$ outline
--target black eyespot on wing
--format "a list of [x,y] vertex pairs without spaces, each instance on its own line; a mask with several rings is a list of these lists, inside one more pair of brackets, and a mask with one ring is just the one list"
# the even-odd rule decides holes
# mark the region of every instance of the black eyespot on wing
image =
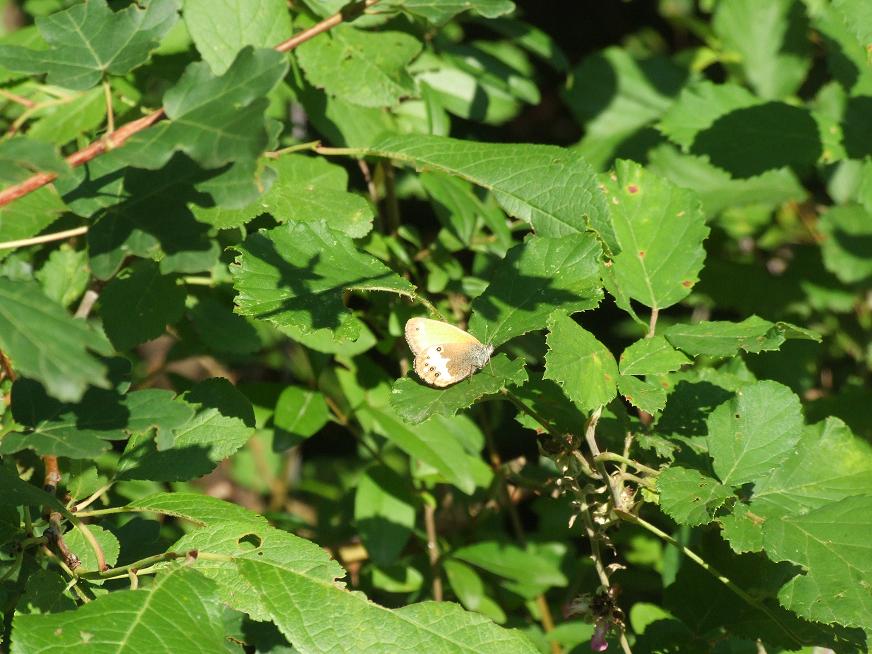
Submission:
[[442,351],[442,347],[441,346],[437,346],[436,349],[437,352],[441,352]]
[[439,377],[440,373],[438,372],[436,373],[435,373],[434,377]]
[[429,369],[430,371],[434,371],[435,369],[436,368],[431,366]]

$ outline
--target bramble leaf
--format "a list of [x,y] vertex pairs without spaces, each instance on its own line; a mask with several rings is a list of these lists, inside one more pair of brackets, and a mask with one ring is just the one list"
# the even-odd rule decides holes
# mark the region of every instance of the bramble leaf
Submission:
[[822,214],[818,226],[824,237],[821,247],[824,265],[842,281],[846,283],[862,282],[872,276],[872,216],[864,207],[847,205],[831,208]]
[[717,407],[708,417],[708,448],[713,461],[714,470],[724,485],[735,486],[759,480],[782,464],[795,447],[801,436],[803,420],[799,398],[787,387],[772,381],[760,381],[737,390],[734,398]]
[[453,17],[463,12],[471,11],[487,18],[494,18],[512,12],[516,5],[510,0],[387,0],[384,4],[388,6],[395,6],[414,16],[419,16],[437,25],[444,23]]
[[599,270],[602,249],[591,234],[574,234],[559,238],[533,237],[509,250],[502,262],[494,268],[490,285],[473,301],[468,330],[484,343],[498,346],[515,337],[527,332],[544,328],[548,316],[557,309],[570,315],[576,312],[596,307],[602,298]]
[[86,321],[73,319],[63,308],[46,297],[37,284],[30,282],[13,282],[0,277],[0,349],[11,359],[13,367],[18,373],[41,381],[52,396],[64,401],[79,401],[89,384],[103,388],[108,386],[105,367],[89,351],[107,355],[111,353],[111,346],[99,333],[91,329]]
[[620,374],[617,380],[618,393],[634,406],[651,415],[657,415],[665,407],[667,400],[666,390],[660,385],[654,382],[646,381],[630,375]]
[[162,275],[156,263],[149,261],[138,261],[130,268],[124,270],[106,285],[101,295],[101,315],[106,333],[118,351],[125,351],[134,346],[157,337],[164,333],[167,325],[176,322],[184,312],[185,289],[177,284],[174,278]]
[[660,472],[657,478],[657,487],[660,493],[660,505],[664,512],[680,524],[695,526],[709,523],[713,518],[715,513],[733,493],[732,489],[694,469],[672,466]]
[[245,0],[184,0],[184,21],[197,49],[216,75],[221,75],[229,68],[239,51],[248,46],[268,48],[276,45],[290,37],[292,32],[291,17],[286,3],[281,0],[262,0],[253,4]]
[[691,363],[691,359],[675,348],[662,335],[640,339],[626,348],[619,358],[619,368],[622,375],[658,375],[676,371],[686,364]]
[[806,619],[868,629],[872,626],[872,595],[868,592],[872,581],[872,547],[868,535],[872,530],[872,496],[849,497],[803,514],[785,516],[766,522],[763,527],[763,541],[767,556],[776,561],[787,561],[804,567],[803,574],[797,575],[781,588],[778,595],[781,604]]
[[698,198],[691,190],[677,188],[669,181],[652,174],[636,163],[624,160],[616,162],[615,174],[602,176],[605,192],[611,198],[610,211],[620,252],[614,256],[612,264],[615,281],[625,294],[649,307],[658,309],[670,306],[687,296],[697,280],[706,255],[702,245],[709,232]]
[[135,3],[117,12],[112,11],[105,0],[89,0],[48,16],[37,18],[37,27],[50,48],[46,49],[35,49],[9,45],[0,46],[0,65],[14,71],[35,74],[47,74],[48,83],[84,91],[98,84],[107,75],[124,75],[147,60],[149,54],[177,20],[179,7],[177,0],[151,0],[144,6]]
[[549,349],[545,359],[545,378],[554,380],[563,387],[564,393],[584,411],[591,411],[610,402],[615,397],[618,374],[618,366],[611,352],[589,332],[576,323],[571,317],[556,311],[549,319],[548,326],[549,332],[546,341]]
[[480,398],[498,393],[504,388],[523,384],[527,378],[523,359],[510,360],[502,353],[491,359],[485,367],[468,378],[443,389],[439,389],[428,386],[410,377],[399,379],[393,385],[390,402],[392,407],[403,420],[412,424],[419,423],[434,415],[452,416],[476,402]]
[[468,142],[444,137],[413,135],[385,136],[366,149],[369,153],[405,162],[420,168],[431,168],[447,174],[459,176],[479,186],[491,190],[506,212],[529,223],[539,236],[559,237],[578,232],[593,231],[615,252],[618,248],[608,216],[604,197],[597,187],[595,177],[589,165],[574,151],[552,146],[485,143]]
[[237,249],[240,253],[231,269],[238,294],[235,301],[240,314],[272,322],[280,327],[287,325],[306,333],[325,328],[332,330],[339,340],[354,340],[359,332],[359,326],[345,307],[342,297],[346,289],[384,291],[414,297],[415,287],[371,256],[359,251],[348,236],[329,229],[323,222],[315,223],[289,223],[270,230],[251,234]]
[[705,80],[684,88],[678,98],[664,114],[658,125],[659,130],[686,151],[690,149],[697,134],[710,127],[718,119],[734,110],[746,108],[759,104],[759,99],[744,87],[730,83],[718,84]]
[[212,654],[224,650],[225,632],[222,618],[224,608],[216,593],[215,584],[196,571],[177,565],[171,570],[158,576],[154,583],[140,590],[119,590],[97,598],[73,611],[44,614],[17,614],[13,622],[14,638],[12,651],[16,653],[86,650],[95,654],[115,654],[126,649],[141,651],[153,650],[156,644],[162,649],[180,654]]
[[397,31],[368,32],[349,25],[340,25],[320,37],[303,43],[296,51],[297,59],[310,84],[323,89],[329,94],[351,103],[368,107],[395,106],[402,98],[416,95],[416,88],[413,80],[406,69],[408,65],[421,51],[421,42],[409,34]]
[[288,65],[285,55],[274,50],[256,49],[246,46],[222,75],[215,76],[206,62],[191,63],[176,84],[164,94],[163,106],[168,118],[132,136],[121,151],[128,162],[140,168],[157,169],[165,165],[176,152],[183,152],[206,168],[215,168],[229,163],[255,159],[266,148],[269,138],[264,113],[268,105],[266,95],[285,75]]
[[771,322],[754,315],[738,323],[726,321],[705,321],[691,325],[679,324],[668,328],[664,333],[666,340],[674,346],[691,356],[710,355],[727,357],[735,354],[740,350],[752,353],[777,350],[785,340],[796,339],[820,341],[820,336],[814,332],[785,322]]
[[289,386],[283,390],[276,403],[273,421],[275,426],[298,437],[307,438],[318,432],[329,420],[328,408],[322,393],[305,389],[297,386]]

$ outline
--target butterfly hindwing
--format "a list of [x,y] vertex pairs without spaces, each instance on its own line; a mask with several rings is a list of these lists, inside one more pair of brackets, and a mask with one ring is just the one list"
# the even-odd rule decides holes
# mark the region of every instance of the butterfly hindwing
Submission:
[[477,369],[474,364],[469,354],[470,346],[466,344],[454,344],[446,344],[432,345],[421,352],[415,357],[415,372],[425,382],[432,385],[442,387],[450,385],[467,377]]

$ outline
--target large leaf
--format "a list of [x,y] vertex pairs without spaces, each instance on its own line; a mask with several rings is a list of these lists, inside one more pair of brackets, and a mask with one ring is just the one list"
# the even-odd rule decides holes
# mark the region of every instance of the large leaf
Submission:
[[863,0],[834,0],[833,4],[845,23],[856,38],[861,49],[867,53],[867,61],[872,60],[872,24],[872,8]]
[[785,322],[771,322],[754,315],[738,323],[726,321],[705,321],[691,325],[683,324],[675,325],[667,329],[664,334],[670,344],[692,356],[709,355],[728,357],[735,354],[740,350],[753,353],[776,350],[788,339],[796,339],[820,341],[820,336],[814,332]]
[[691,190],[677,188],[667,180],[648,172],[638,164],[624,160],[616,162],[615,174],[603,176],[604,187],[611,200],[611,216],[620,251],[613,259],[612,266],[615,282],[627,296],[654,309],[669,307],[687,296],[697,280],[706,255],[701,243],[709,233],[698,197]]
[[420,168],[430,168],[466,179],[477,185],[492,191],[507,213],[530,223],[540,236],[559,237],[589,229],[597,233],[614,252],[618,248],[608,216],[604,198],[598,187],[592,170],[582,157],[573,151],[552,146],[479,143],[434,136],[395,135],[384,137],[365,150],[370,153],[409,163]]
[[803,421],[799,399],[789,388],[773,381],[761,381],[737,390],[734,398],[716,408],[708,418],[708,446],[715,471],[723,484],[730,486],[737,486],[763,478],[783,463],[792,452],[801,435]]
[[129,162],[141,168],[157,169],[166,164],[175,152],[183,152],[206,168],[215,168],[228,163],[255,159],[265,148],[269,140],[264,114],[269,102],[265,96],[285,75],[288,65],[285,55],[273,50],[245,47],[222,76],[214,76],[208,64],[201,62],[190,64],[176,84],[164,94],[163,106],[168,119],[136,134],[127,141],[123,153]]
[[387,408],[366,407],[358,410],[374,421],[374,429],[409,455],[433,467],[441,476],[467,494],[472,494],[476,486],[474,474],[469,455],[458,440],[452,437],[446,428],[446,423],[456,419],[437,416],[412,428]]
[[230,522],[235,523],[249,523],[255,525],[267,525],[267,519],[236,504],[198,493],[188,492],[167,492],[147,496],[131,502],[126,506],[132,510],[147,511],[185,519],[201,526],[217,525]]
[[401,98],[417,94],[414,81],[406,70],[407,65],[417,56],[421,49],[421,42],[411,35],[397,31],[366,32],[344,23],[334,28],[328,33],[304,43],[296,50],[297,59],[308,80],[313,86],[324,89],[327,93],[349,102],[367,107],[394,106]]
[[100,312],[107,335],[118,350],[123,351],[148,340],[154,339],[163,334],[168,324],[172,324],[180,318],[184,310],[185,294],[184,288],[178,285],[174,278],[162,275],[157,264],[150,261],[140,261],[124,271],[108,283],[101,294]]
[[141,433],[153,428],[171,439],[173,431],[186,423],[193,414],[193,409],[185,403],[175,399],[172,391],[157,389],[145,389],[122,396],[111,390],[89,388],[78,404],[63,404],[48,397],[43,387],[32,380],[23,378],[16,381],[12,390],[12,410],[15,421],[25,429],[7,434],[0,442],[0,453],[9,453],[28,448],[42,455],[63,456],[76,459],[87,459],[96,457],[109,448],[109,441],[126,439],[130,434]]
[[272,164],[278,176],[271,189],[259,201],[260,207],[269,212],[278,220],[292,222],[315,222],[323,220],[330,228],[344,233],[353,238],[363,237],[372,229],[373,209],[363,197],[347,191],[348,174],[345,169],[320,157],[316,158],[299,155],[288,155]]
[[79,90],[87,89],[98,84],[107,74],[123,75],[146,61],[150,52],[177,20],[179,5],[177,0],[151,0],[143,6],[135,3],[118,12],[113,12],[105,0],[91,0],[37,20],[38,27],[49,48],[36,50],[19,46],[8,45],[0,46],[0,65],[14,71],[35,74],[48,73],[48,83]]
[[237,292],[236,303],[240,313],[282,326],[295,327],[306,333],[325,328],[332,330],[342,340],[354,340],[359,332],[359,325],[345,307],[342,297],[346,289],[386,291],[414,297],[414,287],[373,257],[360,252],[346,235],[329,229],[324,223],[291,223],[250,235],[238,248],[240,254],[231,268]]
[[791,0],[773,0],[763,3],[752,0],[735,0],[719,4],[713,20],[713,28],[726,47],[739,53],[742,61],[741,65],[747,79],[758,94],[764,98],[785,98],[797,91],[804,80],[810,66],[810,44],[806,34],[808,27],[802,4]]
[[574,234],[559,238],[533,237],[509,250],[504,260],[494,268],[490,283],[483,293],[473,301],[469,331],[485,343],[498,346],[510,339],[530,331],[544,328],[548,316],[557,308],[568,314],[596,307],[602,298],[599,268],[602,251],[596,240],[589,234]]
[[231,64],[239,51],[248,45],[256,47],[272,47],[290,37],[292,32],[291,18],[286,3],[281,0],[261,0],[254,4],[247,0],[185,0],[184,11],[185,24],[200,54],[216,74],[223,74]]
[[420,652],[423,642],[427,650],[449,654],[533,654],[539,650],[521,633],[502,629],[480,614],[464,612],[458,605],[448,602],[426,602],[389,610],[370,602],[361,594],[348,592],[340,588],[327,575],[309,576],[301,565],[282,565],[268,561],[244,560],[238,562],[240,572],[255,586],[272,619],[282,632],[299,650],[316,652],[327,648],[335,653],[390,652],[398,654]]
[[872,541],[868,538],[872,530],[872,496],[866,495],[847,498],[804,514],[787,516],[765,522],[763,529],[764,547],[769,557],[777,561],[788,561],[804,568],[804,573],[792,578],[779,592],[779,600],[783,606],[808,619],[830,624],[834,623],[866,629],[872,628],[872,594],[868,591],[872,583]]
[[203,380],[181,398],[194,407],[195,413],[183,424],[176,427],[168,444],[148,434],[131,438],[119,463],[119,475],[126,479],[146,479],[160,481],[178,481],[191,479],[208,473],[221,461],[230,456],[245,444],[254,432],[254,414],[248,399],[223,378]]
[[618,374],[618,366],[611,352],[589,332],[576,323],[571,317],[556,311],[548,321],[549,332],[547,338],[548,351],[545,361],[545,378],[554,380],[563,387],[564,393],[584,411],[591,411],[610,402],[615,397]]
[[511,12],[516,7],[511,0],[387,0],[384,4],[388,6],[396,6],[413,15],[422,17],[435,24],[442,24],[458,14],[467,11],[471,11],[487,18],[494,18]]
[[657,487],[660,493],[660,507],[678,523],[694,526],[709,523],[713,518],[714,512],[722,506],[727,499],[733,496],[732,489],[721,484],[716,480],[694,469],[672,466],[660,472],[657,478]]
[[84,321],[74,319],[63,308],[46,297],[37,284],[29,282],[12,282],[0,277],[0,349],[11,359],[13,367],[18,373],[41,381],[52,395],[63,401],[79,401],[88,384],[104,388],[108,386],[104,366],[88,350],[107,355],[112,351],[109,343]]
[[222,617],[224,608],[216,593],[215,584],[194,570],[179,566],[158,576],[154,583],[141,591],[118,590],[98,598],[74,611],[45,614],[16,614],[13,624],[12,653],[17,654],[30,654],[34,652],[57,654],[79,650],[103,654],[115,654],[128,651],[153,651],[157,647],[164,651],[180,654],[213,654],[224,650],[225,632]]
[[763,548],[762,527],[768,521],[778,519],[786,515],[800,515],[854,495],[872,495],[872,446],[852,433],[839,418],[829,418],[825,421],[805,428],[794,452],[770,474],[755,481],[750,504],[737,507],[733,514],[720,518],[724,535],[736,551],[757,551]]
[[397,380],[393,386],[390,403],[399,416],[408,423],[417,424],[434,415],[452,416],[471,405],[480,398],[498,393],[505,387],[523,384],[526,379],[523,359],[510,360],[505,355],[500,354],[491,359],[485,367],[468,378],[444,389],[433,388],[409,377]]

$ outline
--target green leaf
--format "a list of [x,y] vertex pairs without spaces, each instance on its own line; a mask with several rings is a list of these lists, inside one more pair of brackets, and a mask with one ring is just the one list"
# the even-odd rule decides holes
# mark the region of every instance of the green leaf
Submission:
[[247,354],[258,351],[262,346],[261,340],[256,330],[248,320],[232,312],[231,307],[214,297],[205,296],[198,299],[195,305],[190,309],[189,314],[195,330],[205,345],[209,348],[219,352],[226,352],[234,354]]
[[47,298],[35,283],[15,282],[0,278],[0,349],[11,359],[14,369],[21,375],[29,376],[44,383],[50,395],[64,401],[79,401],[88,384],[104,388],[108,386],[105,367],[88,350],[107,355],[112,351],[109,343],[84,321],[74,319],[61,307]]
[[473,568],[459,561],[449,559],[443,562],[443,567],[450,586],[460,601],[467,610],[476,611],[490,618],[500,624],[506,622],[506,616],[498,604],[486,595],[485,586],[481,578]]
[[773,0],[764,4],[752,0],[736,0],[719,4],[712,23],[715,33],[723,40],[725,47],[741,54],[741,67],[749,83],[760,96],[767,99],[777,99],[789,97],[797,91],[803,82],[810,67],[810,44],[806,33],[809,28],[802,4],[789,0]]
[[53,494],[49,494],[37,486],[21,479],[18,475],[15,466],[0,462],[0,506],[25,506],[48,507],[66,514],[66,509]]
[[341,24],[318,38],[303,43],[296,51],[297,59],[309,83],[345,101],[368,107],[394,106],[404,97],[417,95],[414,81],[406,70],[407,65],[420,53],[422,45],[418,39],[404,32],[392,31],[367,32],[345,24]]
[[868,535],[872,530],[872,496],[856,496],[847,498],[801,515],[786,516],[765,522],[763,530],[765,552],[774,561],[787,561],[803,567],[803,574],[793,577],[778,593],[780,604],[807,619],[830,624],[834,623],[869,630],[872,626],[872,595],[868,590],[872,582],[872,547]]
[[792,339],[812,340],[820,343],[820,336],[814,332],[785,322],[771,322],[756,316],[752,316],[738,323],[726,321],[705,321],[691,325],[678,324],[667,329],[664,334],[669,343],[691,356],[710,355],[726,357],[735,355],[740,349],[752,353],[777,350],[785,340]]
[[495,541],[483,541],[454,550],[452,557],[479,567],[489,572],[523,584],[532,584],[543,588],[567,586],[568,581],[563,572],[549,560],[533,551],[526,550],[511,544]]
[[163,334],[167,325],[176,322],[184,312],[185,290],[171,277],[162,275],[157,264],[150,261],[138,261],[131,267],[124,270],[103,289],[100,299],[100,312],[107,335],[118,351],[125,351],[136,345],[155,338]]
[[301,155],[286,155],[272,164],[279,176],[270,190],[260,200],[261,206],[279,221],[298,222],[317,222],[323,220],[331,229],[342,232],[353,238],[361,238],[371,231],[374,214],[371,205],[362,196],[347,192],[348,174],[343,167],[328,162],[322,157],[309,157]]
[[434,136],[408,135],[385,136],[367,149],[370,154],[387,157],[422,168],[427,167],[444,173],[461,177],[492,192],[506,212],[529,223],[540,236],[559,237],[588,230],[595,231],[613,252],[619,249],[608,217],[604,196],[600,191],[591,167],[574,151],[553,146],[479,143]]
[[58,573],[48,570],[41,569],[28,576],[25,591],[18,600],[15,609],[16,614],[42,614],[57,613],[76,609],[76,603],[66,592],[67,580]]
[[297,386],[289,386],[283,390],[276,403],[273,421],[276,427],[302,438],[307,438],[318,432],[328,421],[329,417],[328,409],[323,393],[307,390]]
[[548,63],[557,71],[566,72],[569,66],[567,56],[554,39],[545,32],[531,24],[512,17],[490,19],[484,25],[510,40],[513,44],[521,47]]
[[[368,651],[390,651],[397,654],[419,652],[421,642],[427,642],[427,649],[454,654],[534,654],[538,651],[522,632],[501,629],[480,614],[464,612],[458,605],[446,602],[427,602],[408,605],[391,611],[369,601],[361,594],[348,592],[338,587],[332,578],[310,576],[300,564],[292,566],[257,560],[243,560],[238,563],[240,571],[254,586],[278,627],[290,642],[303,651],[317,651],[322,648],[320,633],[329,627],[331,648],[336,652],[349,654]],[[319,606],[319,611],[305,611],[310,606]]]
[[589,332],[576,323],[571,317],[557,312],[550,317],[548,324],[549,333],[546,340],[549,349],[545,359],[545,378],[554,380],[563,387],[564,393],[584,411],[591,411],[608,403],[615,397],[618,374],[618,366],[611,352]]
[[707,419],[708,431],[707,443],[713,462],[714,470],[724,485],[735,486],[755,481],[770,473],[784,462],[793,451],[801,435],[803,420],[799,398],[787,387],[773,381],[760,381],[737,390],[734,398],[716,408]]
[[111,390],[89,388],[79,404],[62,404],[48,397],[43,387],[31,379],[17,379],[12,390],[12,411],[16,421],[25,429],[7,434],[0,442],[0,453],[9,453],[29,448],[42,455],[52,455],[80,459],[95,458],[109,447],[108,441],[126,439],[130,434],[141,433],[154,429],[171,439],[173,431],[188,422],[193,414],[193,409],[183,402],[176,400],[172,391],[157,389],[145,389],[122,396]]
[[[57,220],[67,208],[54,186],[45,186],[31,193],[0,209],[0,241],[11,241],[29,238],[36,235]],[[0,261],[13,252],[11,249],[0,250]]]
[[295,567],[313,577],[326,579],[341,576],[343,572],[339,564],[326,556],[316,544],[275,528],[263,522],[254,523],[249,520],[238,522],[221,522],[195,530],[183,537],[171,546],[170,550],[182,554],[192,551],[203,551],[231,557],[230,561],[201,559],[196,564],[197,571],[218,583],[219,596],[232,608],[246,613],[254,619],[260,621],[269,619],[269,613],[258,591],[245,576],[241,575],[238,566],[242,560],[258,560],[280,566]]
[[22,181],[35,173],[44,172],[62,175],[69,172],[69,166],[57,151],[56,147],[50,144],[24,137],[15,137],[0,143],[0,180],[7,183],[14,183]]
[[717,84],[704,80],[684,88],[678,98],[664,114],[658,125],[659,130],[686,151],[691,148],[698,133],[710,127],[720,118],[735,110],[746,108],[760,104],[760,100],[744,87],[732,83]]
[[776,520],[786,515],[800,515],[855,495],[872,495],[872,446],[858,437],[838,418],[831,417],[815,425],[805,427],[793,453],[769,475],[762,477],[755,482],[750,504],[737,506],[732,515],[719,518],[725,536],[735,551],[759,551],[763,546],[762,526],[768,521]]
[[[64,539],[68,547],[79,557],[83,571],[87,570],[92,571],[98,569],[97,557],[92,545],[85,537],[80,528],[74,528],[64,533]],[[106,565],[112,567],[116,565],[120,551],[119,541],[113,533],[97,525],[88,525],[87,528],[98,544],[103,553]]]
[[511,0],[387,0],[385,6],[395,6],[412,15],[421,17],[437,25],[443,24],[455,16],[466,11],[471,11],[487,18],[493,18],[510,13],[516,8]]
[[33,74],[47,74],[48,83],[83,91],[94,86],[108,75],[124,75],[147,60],[149,54],[178,19],[178,0],[150,0],[145,7],[135,4],[115,13],[111,10],[105,0],[90,0],[54,14],[36,19],[41,34],[50,47],[46,49],[34,49],[10,45],[0,46],[0,65],[14,71]]
[[180,566],[158,576],[147,588],[135,591],[119,590],[97,598],[73,611],[47,614],[17,614],[13,622],[14,638],[12,650],[15,654],[40,651],[45,653],[84,650],[98,654],[116,654],[123,651],[151,651],[158,642],[161,648],[180,654],[213,654],[224,650],[223,606],[216,594],[215,584],[195,571]]
[[393,385],[390,402],[392,407],[404,421],[413,424],[422,422],[435,415],[452,416],[476,402],[480,398],[498,393],[504,388],[523,384],[527,378],[523,359],[510,360],[502,353],[491,359],[485,367],[465,380],[443,389],[433,388],[409,377],[397,380]]
[[[512,393],[521,403],[530,408],[538,415],[547,417],[547,421],[556,431],[568,434],[579,433],[587,418],[572,401],[566,396],[562,387],[553,381],[542,378],[542,373],[531,372],[529,380],[521,386],[512,389]],[[526,413],[520,411],[516,417],[518,422],[526,427],[540,432],[549,426],[541,425]]]
[[185,24],[200,54],[216,74],[223,74],[231,65],[238,52],[246,46],[263,47],[272,47],[292,36],[291,18],[286,3],[281,0],[263,0],[253,5],[246,0],[185,0],[184,13]]
[[415,500],[407,480],[385,466],[374,466],[367,469],[360,478],[355,493],[354,518],[363,543],[371,559],[378,565],[388,565],[395,562],[403,550],[414,528],[416,515]]
[[61,146],[83,135],[99,128],[105,119],[107,105],[103,89],[96,88],[80,95],[76,94],[70,101],[58,106],[50,106],[35,114],[40,117],[35,120],[29,128],[27,133],[29,138],[36,139]]
[[824,265],[843,282],[848,283],[861,282],[872,276],[872,215],[861,206],[840,206],[831,208],[825,211],[818,222],[818,227],[825,239],[821,245]]
[[649,338],[640,339],[626,348],[619,358],[619,368],[622,375],[660,375],[678,370],[683,366],[693,361],[685,354],[674,348],[664,336],[660,335]]
[[119,477],[125,479],[145,479],[159,481],[176,481],[187,480],[207,474],[221,461],[233,454],[247,442],[254,430],[254,414],[250,403],[227,379],[213,378],[201,382],[183,396],[183,400],[194,407],[196,413],[185,423],[174,430],[171,448],[165,448],[148,434],[131,438],[119,463]]
[[652,415],[660,414],[667,402],[667,392],[662,386],[654,382],[644,381],[636,377],[620,374],[617,381],[618,393],[634,406]]
[[87,265],[87,252],[83,250],[74,250],[69,245],[65,244],[52,252],[43,266],[35,275],[41,285],[46,296],[51,300],[67,308],[80,297],[87,287],[90,277],[90,272]]
[[844,22],[855,36],[862,50],[866,52],[868,61],[872,60],[872,24],[872,8],[862,0],[834,0],[833,5],[836,10],[841,16]]
[[656,484],[660,494],[660,506],[664,512],[680,524],[695,526],[710,523],[715,513],[733,494],[732,489],[721,484],[716,480],[694,469],[672,466],[659,473]]
[[140,168],[157,169],[165,165],[176,152],[183,152],[206,168],[216,168],[228,163],[254,159],[264,151],[270,139],[264,116],[269,101],[265,96],[285,75],[288,65],[285,55],[274,50],[256,49],[246,46],[223,75],[215,76],[207,63],[201,62],[190,64],[176,84],[164,94],[163,107],[168,118],[132,136],[122,151],[128,162]]
[[533,237],[509,250],[504,260],[494,268],[490,283],[483,293],[473,301],[469,331],[485,343],[498,346],[515,337],[528,332],[544,328],[548,316],[557,309],[569,314],[596,307],[602,298],[599,268],[602,251],[597,241],[590,234],[574,234],[559,238]]
[[597,169],[605,168],[615,156],[644,160],[645,150],[657,140],[658,136],[651,126],[670,106],[686,81],[687,71],[666,56],[656,56],[642,59],[634,57],[626,48],[610,47],[584,58],[573,70],[563,97],[579,124],[584,126],[584,136],[576,148]]
[[304,334],[326,328],[332,330],[339,340],[354,340],[359,332],[359,325],[345,307],[342,297],[346,289],[387,291],[414,298],[415,287],[373,257],[359,251],[346,235],[331,230],[322,223],[291,223],[249,235],[245,242],[235,248],[241,253],[230,268],[238,294],[235,301],[240,314],[270,321],[279,327],[288,326],[299,328]]
[[697,280],[706,255],[702,244],[709,232],[699,200],[693,191],[676,187],[669,181],[646,171],[643,167],[633,162],[620,160],[616,164],[615,173],[603,177],[605,191],[611,198],[611,217],[620,251],[614,258],[612,264],[615,281],[626,295],[652,308],[669,307],[687,296]]
[[373,430],[386,438],[409,455],[431,466],[446,480],[467,494],[472,494],[476,487],[476,482],[470,456],[464,449],[459,441],[446,428],[454,418],[436,416],[412,428],[386,407],[382,408],[365,407],[357,410],[373,421]]
[[223,523],[243,523],[264,526],[268,524],[266,518],[233,503],[199,493],[189,492],[169,492],[155,494],[131,502],[126,506],[132,510],[148,511],[185,519],[201,526],[219,525]]

